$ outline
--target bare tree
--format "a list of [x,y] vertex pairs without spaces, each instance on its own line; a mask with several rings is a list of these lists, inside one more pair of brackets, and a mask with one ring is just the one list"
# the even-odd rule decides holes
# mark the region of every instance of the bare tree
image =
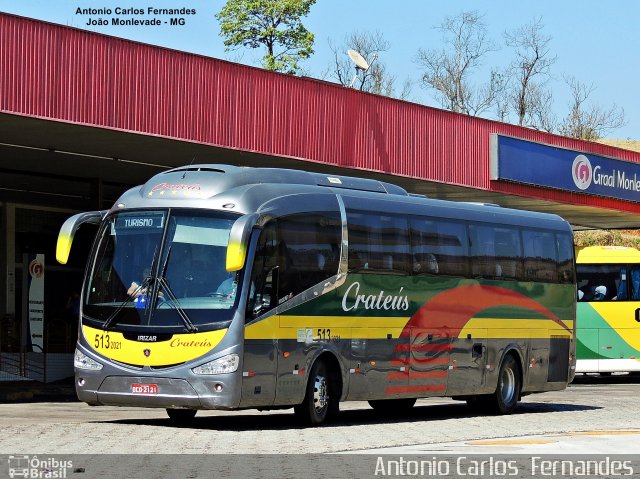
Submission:
[[596,140],[603,137],[605,133],[623,126],[626,124],[623,108],[619,108],[614,104],[610,109],[605,109],[600,106],[586,103],[589,97],[596,88],[592,84],[588,86],[580,82],[574,77],[565,77],[565,81],[568,85],[571,91],[572,101],[569,113],[560,127],[560,132],[562,135],[585,140]]
[[443,107],[452,111],[477,116],[496,103],[499,92],[504,88],[505,76],[496,71],[492,71],[488,83],[475,88],[471,83],[470,77],[482,64],[483,57],[489,52],[496,49],[494,45],[487,37],[487,29],[478,11],[463,12],[455,17],[447,17],[438,29],[442,32],[444,42],[450,48],[439,50],[429,50],[419,49],[416,58],[416,63],[423,68],[422,81],[424,86],[435,90]]
[[346,53],[349,48],[359,52],[372,66],[365,72],[360,72],[354,86],[360,90],[382,95],[406,99],[411,95],[411,83],[409,79],[405,80],[402,89],[396,94],[395,86],[396,80],[395,76],[389,73],[381,55],[390,49],[390,44],[379,31],[374,32],[354,32],[346,36],[342,44],[338,47],[329,39],[329,45],[334,55],[333,64],[330,68],[332,77],[345,87],[350,85],[356,71],[353,63],[348,57]]
[[529,23],[504,34],[506,45],[514,50],[515,58],[511,63],[508,70],[508,74],[511,80],[507,95],[507,110],[515,112],[520,126],[527,126],[548,131],[551,123],[555,123],[550,117],[551,93],[546,88],[546,84],[550,77],[550,68],[557,61],[557,56],[551,56],[549,46],[552,37],[542,34],[543,26],[542,22],[539,18]]
[[547,132],[555,132],[558,128],[558,122],[557,117],[553,112],[553,96],[551,90],[544,85],[536,84],[530,84],[528,88],[526,121],[523,125]]

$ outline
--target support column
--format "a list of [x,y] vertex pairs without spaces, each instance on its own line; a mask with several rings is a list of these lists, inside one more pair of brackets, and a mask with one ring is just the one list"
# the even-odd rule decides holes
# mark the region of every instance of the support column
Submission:
[[91,200],[90,198],[91,207],[97,210],[102,210],[103,208],[104,192],[103,183],[101,178],[93,178],[91,181],[91,186],[90,190]]
[[0,300],[4,306],[3,314],[10,314],[15,316],[15,288],[16,284],[15,271],[15,205],[6,203],[2,211],[2,230],[0,234],[5,246],[1,252],[0,264],[3,266],[2,270],[2,296]]

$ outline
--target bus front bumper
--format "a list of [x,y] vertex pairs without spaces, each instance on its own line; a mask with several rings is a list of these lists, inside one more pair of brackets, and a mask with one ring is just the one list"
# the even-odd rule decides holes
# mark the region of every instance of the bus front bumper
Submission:
[[232,409],[237,408],[239,401],[229,384],[218,378],[204,377],[189,381],[185,379],[161,377],[137,376],[107,376],[99,384],[86,375],[76,372],[76,391],[79,399],[91,405],[128,406],[135,407],[158,408],[220,409]]

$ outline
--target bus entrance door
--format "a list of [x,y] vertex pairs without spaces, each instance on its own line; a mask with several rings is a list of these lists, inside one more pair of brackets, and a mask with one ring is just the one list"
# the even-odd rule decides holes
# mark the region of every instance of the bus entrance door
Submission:
[[275,399],[276,391],[277,349],[277,342],[275,339],[262,338],[245,340],[244,350],[241,406],[263,406],[272,405]]
[[447,387],[450,359],[451,341],[447,330],[435,330],[412,328],[410,339],[410,357],[409,380],[408,391],[414,393],[423,393],[430,396],[441,396],[445,394]]

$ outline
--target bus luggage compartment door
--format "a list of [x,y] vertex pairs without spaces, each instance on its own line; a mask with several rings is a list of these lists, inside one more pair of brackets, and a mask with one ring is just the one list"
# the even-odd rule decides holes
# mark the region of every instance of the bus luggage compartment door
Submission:
[[467,330],[465,337],[454,337],[451,341],[450,362],[447,395],[460,395],[477,393],[479,388],[485,385],[485,376],[488,350],[487,349],[487,329],[474,329],[472,330]]
[[412,328],[410,338],[410,357],[409,382],[408,391],[427,396],[442,396],[446,393],[449,372],[451,343],[450,336],[446,331],[442,331]]

